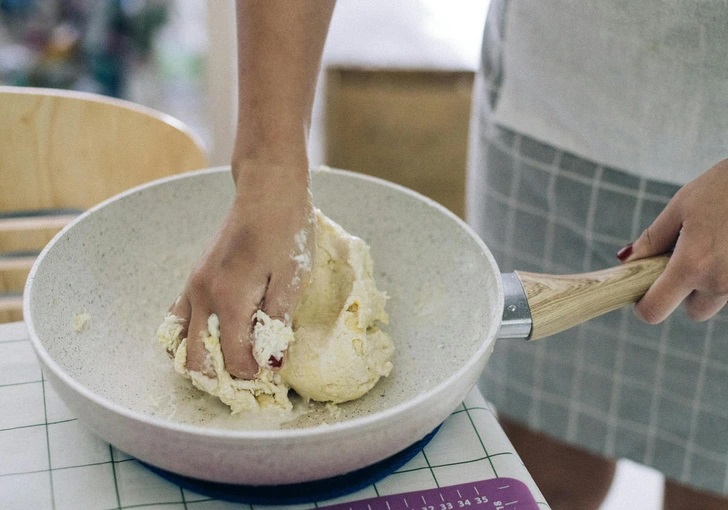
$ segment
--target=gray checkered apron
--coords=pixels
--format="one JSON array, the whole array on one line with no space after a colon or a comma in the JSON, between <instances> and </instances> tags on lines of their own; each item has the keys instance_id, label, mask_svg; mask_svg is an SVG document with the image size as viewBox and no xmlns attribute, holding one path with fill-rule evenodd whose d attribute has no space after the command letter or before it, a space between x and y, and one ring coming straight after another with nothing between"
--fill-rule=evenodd
<instances>
[{"instance_id":1,"label":"gray checkered apron","mask_svg":"<svg viewBox=\"0 0 728 510\"><path fill-rule=\"evenodd\" d=\"M728 495L728 314L725 310L709 322L693 323L680 309L657 327L642 323L628 307L540 341L499 340L481 379L480 388L501 414L562 440L612 458L628 458L656 468L673 480ZM485 37L480 109L474 116L473 152L468 177L468 220L492 251L502 271L522 270L555 273L570 273L596 270L619 264L614 254L646 229L677 190L676 186L639 178L624 170L605 167L491 123L488 112L496 100L502 71L498 49L498 26L489 21ZM498 9L500 2L493 0L492 8Z\"/></svg>"}]
</instances>

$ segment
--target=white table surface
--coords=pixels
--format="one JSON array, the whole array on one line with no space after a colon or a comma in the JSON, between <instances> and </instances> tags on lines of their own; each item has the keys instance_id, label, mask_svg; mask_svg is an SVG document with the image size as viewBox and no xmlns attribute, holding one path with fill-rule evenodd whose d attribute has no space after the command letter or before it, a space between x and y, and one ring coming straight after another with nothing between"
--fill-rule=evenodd
<instances>
[{"instance_id":1,"label":"white table surface","mask_svg":"<svg viewBox=\"0 0 728 510\"><path fill-rule=\"evenodd\" d=\"M0 506L4 509L118 509L137 508L192 509L273 508L275 507L224 502L186 490L154 474L134 459L88 432L62 402L52 387L44 378L28 337L24 322L0 324L0 474ZM334 500L294 506L279 506L275 508L300 510L358 501L497 478L514 478L525 483L541 510L549 507L496 420L492 407L475 388L459 408L447 419L430 443L408 463L387 477L360 491ZM486 505L475 508L499 508L518 509L517 505L505 507Z\"/></svg>"},{"instance_id":2,"label":"white table surface","mask_svg":"<svg viewBox=\"0 0 728 510\"><path fill-rule=\"evenodd\" d=\"M489 0L459 0L455 2L443 2L439 0L411 0L407 2L394 2L390 0L343 1L337 3L328 33L323 56L324 66L334 66L392 69L444 70L451 71L475 71L480 67L482 39Z\"/></svg>"}]
</instances>

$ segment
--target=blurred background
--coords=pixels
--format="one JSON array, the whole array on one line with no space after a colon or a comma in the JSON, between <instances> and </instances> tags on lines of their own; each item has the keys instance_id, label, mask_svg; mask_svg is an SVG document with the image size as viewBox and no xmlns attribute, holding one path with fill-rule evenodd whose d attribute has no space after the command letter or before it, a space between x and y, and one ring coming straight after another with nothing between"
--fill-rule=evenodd
<instances>
[{"instance_id":1,"label":"blurred background","mask_svg":"<svg viewBox=\"0 0 728 510\"><path fill-rule=\"evenodd\" d=\"M311 165L325 164L380 175L428 194L459 214L463 213L464 175L472 80L479 61L481 38L488 2L483 0L409 0L398 2L383 0L343 0L338 2L327 42L314 116L310 149ZM229 163L235 123L235 37L234 0L0 0L0 84L82 90L122 98L157 109L181 119L203 138L213 165Z\"/></svg>"}]
</instances>

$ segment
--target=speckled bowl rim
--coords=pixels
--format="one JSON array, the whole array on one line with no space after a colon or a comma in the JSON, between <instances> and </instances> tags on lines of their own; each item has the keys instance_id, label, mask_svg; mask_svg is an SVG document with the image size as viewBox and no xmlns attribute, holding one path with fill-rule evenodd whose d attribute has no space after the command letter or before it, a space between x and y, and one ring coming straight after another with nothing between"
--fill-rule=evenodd
<instances>
[{"instance_id":1,"label":"speckled bowl rim","mask_svg":"<svg viewBox=\"0 0 728 510\"><path fill-rule=\"evenodd\" d=\"M387 409L364 416L330 424L325 427L317 426L292 429L260 430L233 430L177 423L143 414L124 407L107 398L98 395L69 375L49 354L34 328L31 302L35 275L47 255L66 233L95 212L130 195L155 186L200 175L229 172L230 166L220 166L183 173L151 181L120 193L102 202L81 214L59 232L43 249L32 266L23 292L23 311L32 346L43 364L68 387L88 400L113 412L133 420L157 427L194 436L224 439L271 440L313 438L367 426L390 418L422 404L436 394L443 392L456 381L472 370L473 365L477 364L483 356L489 356L497 337L503 306L503 288L500 271L492 254L480 237L460 218L439 203L411 189L386 180L355 172L325 167L311 170L312 174L318 172L330 172L392 188L404 194L423 202L451 219L467 233L482 251L491 267L483 269L495 272L493 280L497 288L497 302L487 304L486 308L494 308L496 312L488 330L488 334L470 360L444 380L428 391Z\"/></svg>"}]
</instances>

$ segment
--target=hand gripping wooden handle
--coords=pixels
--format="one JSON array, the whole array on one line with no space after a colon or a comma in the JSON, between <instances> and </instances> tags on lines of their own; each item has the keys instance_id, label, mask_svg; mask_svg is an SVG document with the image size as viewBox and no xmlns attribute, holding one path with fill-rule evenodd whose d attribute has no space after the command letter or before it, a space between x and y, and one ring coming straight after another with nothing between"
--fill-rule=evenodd
<instances>
[{"instance_id":1,"label":"hand gripping wooden handle","mask_svg":"<svg viewBox=\"0 0 728 510\"><path fill-rule=\"evenodd\" d=\"M530 308L532 320L532 329L529 339L533 340L549 336L636 301L640 299L663 271L670 256L657 256L638 260L608 269L587 273L571 275L554 275L515 271L522 283Z\"/></svg>"}]
</instances>

